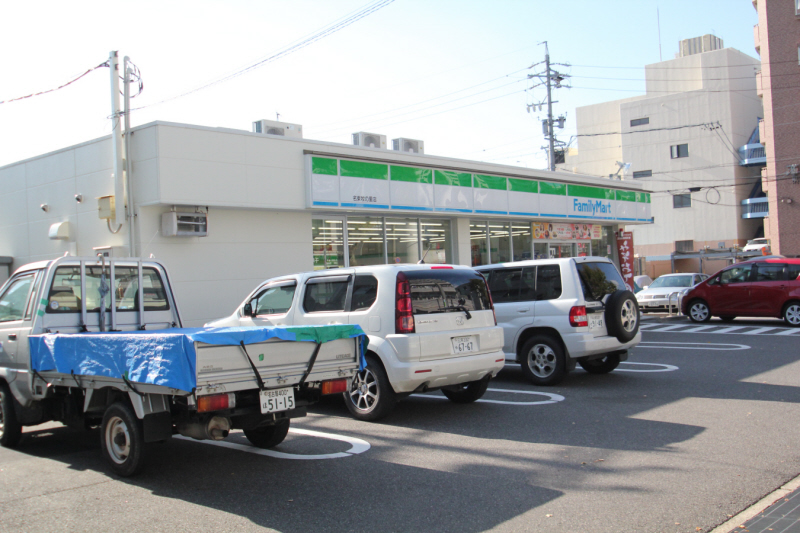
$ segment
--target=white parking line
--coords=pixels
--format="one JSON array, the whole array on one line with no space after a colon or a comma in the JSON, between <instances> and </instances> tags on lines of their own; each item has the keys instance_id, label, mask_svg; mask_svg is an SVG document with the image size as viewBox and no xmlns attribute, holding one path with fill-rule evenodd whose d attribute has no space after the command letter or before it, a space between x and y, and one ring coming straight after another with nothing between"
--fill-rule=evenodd
<instances>
[{"instance_id":1,"label":"white parking line","mask_svg":"<svg viewBox=\"0 0 800 533\"><path fill-rule=\"evenodd\" d=\"M748 331L744 334L761 334L772 330L777 328L771 327L762 327L752 330Z\"/></svg>"},{"instance_id":2,"label":"white parking line","mask_svg":"<svg viewBox=\"0 0 800 533\"><path fill-rule=\"evenodd\" d=\"M716 326L711 325L708 325L704 326L697 326L690 329L683 330L683 332L689 332L693 333L715 328Z\"/></svg>"},{"instance_id":3,"label":"white parking line","mask_svg":"<svg viewBox=\"0 0 800 533\"><path fill-rule=\"evenodd\" d=\"M676 325L668 326L657 329L650 330L648 331L659 332L663 332L685 327L688 325L686 324L682 324L680 325Z\"/></svg>"},{"instance_id":4,"label":"white parking line","mask_svg":"<svg viewBox=\"0 0 800 533\"><path fill-rule=\"evenodd\" d=\"M642 342L636 348L676 349L693 350L729 351L743 350L750 349L750 346L738 344L716 343L706 343L700 344L696 343L674 342Z\"/></svg>"},{"instance_id":5,"label":"white parking line","mask_svg":"<svg viewBox=\"0 0 800 533\"><path fill-rule=\"evenodd\" d=\"M749 326L732 326L734 327L729 327L718 330L713 332L718 334L723 333L728 333L736 330L740 330Z\"/></svg>"},{"instance_id":6,"label":"white parking line","mask_svg":"<svg viewBox=\"0 0 800 533\"><path fill-rule=\"evenodd\" d=\"M530 402L521 402L480 399L476 402L490 403L508 405L520 405L524 406L537 405L546 405L564 401L565 397L557 394L531 391L487 388L487 391L505 393L545 396L550 399ZM447 399L446 397L438 395L420 394L412 394L411 397L416 397L438 399Z\"/></svg>"},{"instance_id":7,"label":"white parking line","mask_svg":"<svg viewBox=\"0 0 800 533\"><path fill-rule=\"evenodd\" d=\"M662 368L658 369L639 369L617 368L614 372L667 372L679 370L679 367L673 365L663 364L648 363L630 362L622 362L619 364L632 365L653 366Z\"/></svg>"},{"instance_id":8,"label":"white parking line","mask_svg":"<svg viewBox=\"0 0 800 533\"><path fill-rule=\"evenodd\" d=\"M776 335L791 335L796 333L800 333L800 329L787 329L775 334Z\"/></svg>"},{"instance_id":9,"label":"white parking line","mask_svg":"<svg viewBox=\"0 0 800 533\"><path fill-rule=\"evenodd\" d=\"M303 460L317 460L341 458L363 453L370 449L370 444L364 440L352 437L296 428L290 428L289 433L304 435L346 442L351 444L351 448L343 452L329 454L307 455L282 452L269 449L264 449L253 446L225 441L218 441L208 440L198 441L191 438L178 435L173 437L177 439L217 446L240 451L282 459Z\"/></svg>"}]
</instances>

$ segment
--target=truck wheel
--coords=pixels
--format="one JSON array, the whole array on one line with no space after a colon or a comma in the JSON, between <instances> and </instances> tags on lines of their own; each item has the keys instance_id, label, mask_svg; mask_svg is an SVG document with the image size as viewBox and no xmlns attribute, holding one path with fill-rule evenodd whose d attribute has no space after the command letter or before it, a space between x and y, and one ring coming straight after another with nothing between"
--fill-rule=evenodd
<instances>
[{"instance_id":1,"label":"truck wheel","mask_svg":"<svg viewBox=\"0 0 800 533\"><path fill-rule=\"evenodd\" d=\"M118 402L108 407L104 414L101 429L101 448L113 471L117 474L124 477L132 476L140 471L143 465L143 453L144 443L142 423L136 416L131 407L124 403Z\"/></svg>"},{"instance_id":2,"label":"truck wheel","mask_svg":"<svg viewBox=\"0 0 800 533\"><path fill-rule=\"evenodd\" d=\"M290 423L290 419L282 419L273 425L260 427L255 429L245 429L244 432L246 438L255 446L261 448L271 448L278 445L284 441L289 431Z\"/></svg>"},{"instance_id":3,"label":"truck wheel","mask_svg":"<svg viewBox=\"0 0 800 533\"><path fill-rule=\"evenodd\" d=\"M398 400L397 396L390 384L383 366L375 356L367 355L367 367L357 374L353 381L350 391L343 393L346 406L354 418L365 421L376 421L386 416L394 407Z\"/></svg>"},{"instance_id":4,"label":"truck wheel","mask_svg":"<svg viewBox=\"0 0 800 533\"><path fill-rule=\"evenodd\" d=\"M520 357L520 361L523 372L533 384L543 386L556 385L566 376L566 361L563 349L557 341L548 335L535 335L524 344Z\"/></svg>"},{"instance_id":5,"label":"truck wheel","mask_svg":"<svg viewBox=\"0 0 800 533\"><path fill-rule=\"evenodd\" d=\"M472 403L481 398L485 393L488 387L489 379L481 379L481 380L459 384L455 387L450 389L442 389L442 393L451 401L455 403L465 404Z\"/></svg>"},{"instance_id":6,"label":"truck wheel","mask_svg":"<svg viewBox=\"0 0 800 533\"><path fill-rule=\"evenodd\" d=\"M14 406L14 399L6 383L0 382L0 444L4 447L13 448L17 446L20 440L22 432L22 427L17 418Z\"/></svg>"},{"instance_id":7,"label":"truck wheel","mask_svg":"<svg viewBox=\"0 0 800 533\"><path fill-rule=\"evenodd\" d=\"M619 355L613 354L608 354L601 358L586 360L582 359L578 361L582 368L586 371L593 374L605 374L610 372L617 368L620 362L620 358Z\"/></svg>"}]
</instances>

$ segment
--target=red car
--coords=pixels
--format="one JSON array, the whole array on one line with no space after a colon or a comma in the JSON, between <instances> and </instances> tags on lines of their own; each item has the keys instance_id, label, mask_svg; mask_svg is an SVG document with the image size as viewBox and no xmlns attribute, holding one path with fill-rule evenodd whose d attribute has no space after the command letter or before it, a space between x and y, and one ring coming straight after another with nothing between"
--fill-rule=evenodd
<instances>
[{"instance_id":1,"label":"red car","mask_svg":"<svg viewBox=\"0 0 800 533\"><path fill-rule=\"evenodd\" d=\"M706 322L713 316L717 316L724 320L732 320L737 317L768 317L783 318L790 326L800 326L800 280L797 279L800 274L800 259L778 258L761 258L731 265L694 287L682 296L681 311L695 322Z\"/></svg>"}]
</instances>

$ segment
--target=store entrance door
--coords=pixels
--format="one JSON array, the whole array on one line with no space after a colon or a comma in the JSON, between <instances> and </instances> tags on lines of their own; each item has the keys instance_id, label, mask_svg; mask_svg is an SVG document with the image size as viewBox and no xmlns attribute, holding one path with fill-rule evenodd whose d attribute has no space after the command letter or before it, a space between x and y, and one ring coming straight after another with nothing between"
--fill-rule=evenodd
<instances>
[{"instance_id":1,"label":"store entrance door","mask_svg":"<svg viewBox=\"0 0 800 533\"><path fill-rule=\"evenodd\" d=\"M575 243L549 243L549 258L567 258L576 256Z\"/></svg>"}]
</instances>

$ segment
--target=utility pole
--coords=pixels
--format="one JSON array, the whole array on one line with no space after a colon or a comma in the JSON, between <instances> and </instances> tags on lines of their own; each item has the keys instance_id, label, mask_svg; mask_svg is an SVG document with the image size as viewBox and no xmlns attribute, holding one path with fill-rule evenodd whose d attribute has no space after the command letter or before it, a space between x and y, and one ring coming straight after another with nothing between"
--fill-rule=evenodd
<instances>
[{"instance_id":1,"label":"utility pole","mask_svg":"<svg viewBox=\"0 0 800 533\"><path fill-rule=\"evenodd\" d=\"M566 118L563 114L554 120L553 113L552 104L558 102L552 100L552 88L562 88L562 82L569 76L552 69L547 41L544 41L545 49L545 73L528 74L528 78L537 78L541 81L530 88L532 89L541 85L545 85L547 93L547 119L542 121L544 135L549 142L548 158L549 160L549 170L555 171L555 149L556 145L563 146L563 142L559 141L555 138L554 127L557 125L560 129L564 128ZM533 108L537 107L541 110L543 103L528 105L528 113ZM533 68L543 63L539 62L528 68ZM567 64L558 64L564 66L570 66ZM569 89L569 86L563 85Z\"/></svg>"}]
</instances>

